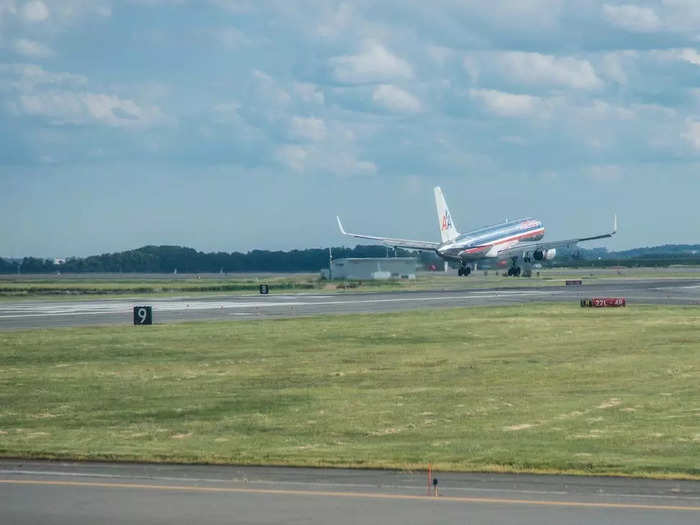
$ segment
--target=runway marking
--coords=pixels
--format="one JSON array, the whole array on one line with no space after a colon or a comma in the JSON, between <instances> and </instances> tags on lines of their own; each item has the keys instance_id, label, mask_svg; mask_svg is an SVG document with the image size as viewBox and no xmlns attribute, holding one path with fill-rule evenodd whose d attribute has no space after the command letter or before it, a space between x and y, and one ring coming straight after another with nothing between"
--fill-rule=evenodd
<instances>
[{"instance_id":1,"label":"runway marking","mask_svg":"<svg viewBox=\"0 0 700 525\"><path fill-rule=\"evenodd\" d=\"M140 479L152 481L174 481L196 483L244 483L252 485L300 485L320 487L336 487L340 485L344 487L363 488L376 488L378 484L366 483L350 483L345 481L341 483L298 481L278 480L274 481L270 480L242 478L202 478L166 476L136 475L125 476L118 474L54 471L45 471L10 469L0 469L0 475L15 475L20 474L24 475L84 478L103 478L115 480L127 478L132 479ZM465 487L449 487L454 491L495 492L506 492L524 494L555 495L567 495L567 491L514 489L502 488ZM382 483L382 487L391 489L412 490L420 491L425 487L421 485ZM647 497L662 497L672 499L700 499L692 497L650 495ZM627 496L625 495L607 493L606 496Z\"/></svg>"},{"instance_id":2,"label":"runway marking","mask_svg":"<svg viewBox=\"0 0 700 525\"><path fill-rule=\"evenodd\" d=\"M232 302L228 301L218 302L210 301L172 302L152 303L154 311L177 311L210 310L252 308L269 308L291 306L313 306L380 303L442 301L473 300L545 295L554 295L558 292L532 290L526 291L481 292L458 296L418 297L409 297L397 298L320 301L289 301L285 302L251 301ZM55 316L117 314L128 313L136 303L85 303L77 305L12 305L8 306L0 305L0 318L18 318Z\"/></svg>"},{"instance_id":3,"label":"runway marking","mask_svg":"<svg viewBox=\"0 0 700 525\"><path fill-rule=\"evenodd\" d=\"M244 483L252 485L300 485L320 487L335 487L340 486L358 488L376 488L378 484L368 483L354 483L345 481L333 483L329 482L320 482L254 479L233 477L219 478L178 477L174 476L134 475L125 476L120 474L111 474L88 472L77 472L10 469L0 469L0 475L22 475L45 476L80 478L99 478L117 480L126 478L131 479L140 479L152 481L185 481L193 483ZM450 486L450 491L473 492L494 492L524 494L550 495L568 495L569 491L557 490L545 490L477 487L457 486ZM700 500L700 496L669 494L644 494L609 492L599 494L608 497L683 500ZM424 485L387 483L381 483L382 488L423 491Z\"/></svg>"},{"instance_id":4,"label":"runway marking","mask_svg":"<svg viewBox=\"0 0 700 525\"><path fill-rule=\"evenodd\" d=\"M535 505L542 506L565 507L608 508L616 509L641 510L700 511L700 506L659 505L592 502L495 498L448 496L433 497L429 496L399 494L356 492L299 490L283 489L266 489L219 487L205 487L181 485L158 485L123 483L110 483L65 481L20 480L14 479L0 479L0 484L13 485L53 486L103 488L135 489L169 491L181 491L211 493L230 493L293 496L308 496L390 500L448 502L518 505Z\"/></svg>"}]
</instances>

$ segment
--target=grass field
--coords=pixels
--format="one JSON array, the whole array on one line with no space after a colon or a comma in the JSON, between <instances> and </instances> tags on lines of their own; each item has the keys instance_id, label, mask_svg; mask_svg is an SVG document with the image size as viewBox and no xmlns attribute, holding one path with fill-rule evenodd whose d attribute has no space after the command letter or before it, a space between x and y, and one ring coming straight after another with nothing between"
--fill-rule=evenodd
<instances>
[{"instance_id":1,"label":"grass field","mask_svg":"<svg viewBox=\"0 0 700 525\"><path fill-rule=\"evenodd\" d=\"M268 276L262 279L255 277L217 278L156 278L148 279L115 275L110 278L94 279L82 277L47 276L24 279L15 277L0 279L0 297L16 297L61 296L102 296L135 294L162 295L189 293L215 293L219 292L236 293L257 291L260 283L265 282L279 290L300 291L319 288L317 276L301 275L286 276L282 275Z\"/></svg>"},{"instance_id":2,"label":"grass field","mask_svg":"<svg viewBox=\"0 0 700 525\"><path fill-rule=\"evenodd\" d=\"M0 333L0 456L292 465L421 468L430 462L440 470L540 471L700 478L700 320L697 308L640 306L624 309L584 309L571 305L532 305L522 306L443 310L377 315L354 315L281 320L39 330Z\"/></svg>"}]
</instances>

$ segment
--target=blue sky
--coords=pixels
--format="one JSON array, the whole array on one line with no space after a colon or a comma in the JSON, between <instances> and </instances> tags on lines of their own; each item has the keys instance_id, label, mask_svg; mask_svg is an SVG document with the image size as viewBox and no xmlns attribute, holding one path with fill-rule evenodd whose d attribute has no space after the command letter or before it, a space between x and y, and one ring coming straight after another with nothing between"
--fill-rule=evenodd
<instances>
[{"instance_id":1,"label":"blue sky","mask_svg":"<svg viewBox=\"0 0 700 525\"><path fill-rule=\"evenodd\" d=\"M354 243L338 234L334 217L340 213L348 230L427 240L439 239L431 187L441 184L460 230L526 214L543 219L549 239L607 231L615 211L620 217L620 235L604 245L612 249L700 240L700 1L666 0L628 3L611 0L392 1L62 0L0 1L0 256L78 256L129 249L148 244L179 244L206 251L301 248Z\"/></svg>"}]
</instances>

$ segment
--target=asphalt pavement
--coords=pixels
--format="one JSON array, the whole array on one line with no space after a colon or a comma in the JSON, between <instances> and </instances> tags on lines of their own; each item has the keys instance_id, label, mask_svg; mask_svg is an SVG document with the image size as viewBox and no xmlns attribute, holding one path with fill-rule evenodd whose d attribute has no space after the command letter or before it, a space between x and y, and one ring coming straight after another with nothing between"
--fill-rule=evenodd
<instances>
[{"instance_id":1,"label":"asphalt pavement","mask_svg":"<svg viewBox=\"0 0 700 525\"><path fill-rule=\"evenodd\" d=\"M269 296L233 295L191 298L128 298L96 300L92 299L64 301L46 300L14 300L0 301L0 330L132 323L134 305L152 305L154 324L187 321L277 318L331 314L394 312L419 309L522 304L536 302L578 302L581 298L606 296L625 297L629 305L642 304L700 305L700 279L671 279L619 280L607 279L576 286L532 286L462 290L402 291L371 293L301 294L296 295L278 293L272 288Z\"/></svg>"},{"instance_id":2,"label":"asphalt pavement","mask_svg":"<svg viewBox=\"0 0 700 525\"><path fill-rule=\"evenodd\" d=\"M183 524L197 523L204 524L332 523L343 524L370 523L400 524L413 523L480 523L559 524L599 523L634 524L697 524L700 520L700 482L692 481L635 479L629 478L494 474L433 473L438 480L438 496L428 492L427 472L403 471L183 465L80 463L0 460L0 523L77 525L98 523Z\"/></svg>"}]
</instances>

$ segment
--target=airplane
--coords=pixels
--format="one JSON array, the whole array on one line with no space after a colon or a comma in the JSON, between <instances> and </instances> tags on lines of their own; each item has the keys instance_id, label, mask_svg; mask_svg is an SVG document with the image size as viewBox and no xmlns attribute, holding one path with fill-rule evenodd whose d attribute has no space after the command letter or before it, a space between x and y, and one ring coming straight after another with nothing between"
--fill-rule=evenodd
<instances>
[{"instance_id":1,"label":"airplane","mask_svg":"<svg viewBox=\"0 0 700 525\"><path fill-rule=\"evenodd\" d=\"M339 216L336 217L341 233L348 236L379 241L387 246L434 252L446 261L457 261L459 265L458 275L467 277L481 260L512 261L506 275L520 277L522 270L526 276L531 270L531 265L536 261L550 260L555 257L557 248L573 246L580 242L612 237L617 231L617 218L615 214L613 229L610 233L557 241L542 241L545 230L541 221L531 217L526 217L480 228L461 234L457 230L440 187L436 185L434 192L441 237L441 242L418 241L351 233L345 231Z\"/></svg>"}]
</instances>

